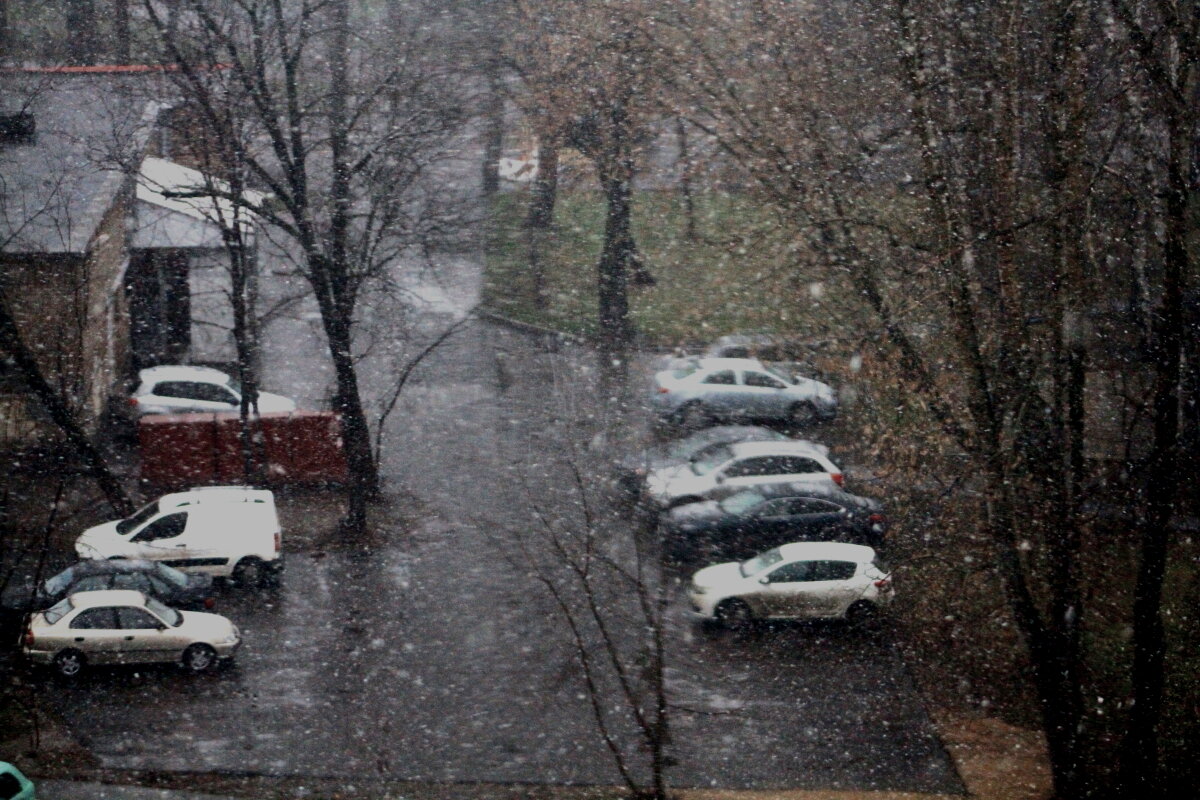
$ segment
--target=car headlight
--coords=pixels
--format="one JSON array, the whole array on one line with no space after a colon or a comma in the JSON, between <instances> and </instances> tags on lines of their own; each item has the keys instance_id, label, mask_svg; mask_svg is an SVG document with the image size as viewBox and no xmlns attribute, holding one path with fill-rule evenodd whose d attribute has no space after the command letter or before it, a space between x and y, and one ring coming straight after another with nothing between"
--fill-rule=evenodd
<instances>
[{"instance_id":1,"label":"car headlight","mask_svg":"<svg viewBox=\"0 0 1200 800\"><path fill-rule=\"evenodd\" d=\"M708 586L698 585L693 583L691 586L691 592L695 594L702 595L708 592Z\"/></svg>"},{"instance_id":2,"label":"car headlight","mask_svg":"<svg viewBox=\"0 0 1200 800\"><path fill-rule=\"evenodd\" d=\"M224 644L236 644L240 639L240 632L235 626L223 641Z\"/></svg>"}]
</instances>

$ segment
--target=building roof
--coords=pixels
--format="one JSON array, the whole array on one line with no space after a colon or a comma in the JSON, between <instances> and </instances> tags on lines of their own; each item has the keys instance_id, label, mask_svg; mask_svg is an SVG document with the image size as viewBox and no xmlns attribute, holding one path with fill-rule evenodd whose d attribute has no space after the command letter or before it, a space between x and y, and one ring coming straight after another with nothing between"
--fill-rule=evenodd
<instances>
[{"instance_id":1,"label":"building roof","mask_svg":"<svg viewBox=\"0 0 1200 800\"><path fill-rule=\"evenodd\" d=\"M222 229L240 225L247 234L252 235L256 217L246 210L238 210L230 200L210 196L214 192L230 192L230 186L224 181L206 176L200 171L157 157L146 157L142 162L137 181L137 229L134 240L134 247L153 247L176 248L184 247L213 248L223 247ZM251 205L260 206L268 195L245 189L242 194Z\"/></svg>"},{"instance_id":2,"label":"building roof","mask_svg":"<svg viewBox=\"0 0 1200 800\"><path fill-rule=\"evenodd\" d=\"M162 106L162 77L155 74L96 72L71 73L0 71L0 115L33 114L37 132L30 141L0 142L0 251L8 253L84 253L129 174L136 169Z\"/></svg>"}]
</instances>

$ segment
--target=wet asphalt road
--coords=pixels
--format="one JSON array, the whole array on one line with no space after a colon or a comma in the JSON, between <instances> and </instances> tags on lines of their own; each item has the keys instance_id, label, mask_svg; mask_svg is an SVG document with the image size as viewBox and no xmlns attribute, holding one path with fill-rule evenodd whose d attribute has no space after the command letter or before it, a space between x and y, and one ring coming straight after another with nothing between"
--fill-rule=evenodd
<instances>
[{"instance_id":1,"label":"wet asphalt road","mask_svg":"<svg viewBox=\"0 0 1200 800\"><path fill-rule=\"evenodd\" d=\"M53 684L54 703L106 767L448 781L611 784L620 779L596 731L564 625L505 542L533 524L530 508L573 502L562 456L591 402L585 353L548 353L530 337L489 323L473 322L423 365L389 421L384 463L391 511L397 520L369 552L350 545L290 555L282 588L261 594L225 593L219 608L242 626L246 643L234 668L193 678L171 668L95 671L72 685ZM886 640L831 625L779 627L738 639L705 633L687 621L677 586L670 613L668 688L674 704L671 780L676 786L742 788L843 788L961 793L962 787L922 708L903 665ZM320 344L300 334L313 323L301 310L272 331L274 386L314 402L325 389L306 361L320 357ZM418 275L408 278L425 309L410 324L433 332L473 303L478 279L469 260L452 263L447 289ZM364 369L370 395L386 390L387 369Z\"/></svg>"},{"instance_id":2,"label":"wet asphalt road","mask_svg":"<svg viewBox=\"0 0 1200 800\"><path fill-rule=\"evenodd\" d=\"M579 510L570 467L595 439L589 355L567 346L551 353L535 338L492 323L472 321L418 368L387 422L383 453L388 523L368 549L352 543L290 553L281 588L259 594L225 592L218 607L243 629L245 643L233 668L193 677L172 668L94 670L71 685L47 680L47 696L105 767L403 780L615 784L620 779L597 731L567 632L548 597L532 579L513 543L535 526L533 511ZM667 688L673 705L670 781L679 787L877 789L961 793L964 789L933 731L903 664L883 636L873 637L834 626L783 626L736 639L704 633L686 620L682 594L675 584L669 614ZM363 392L373 419L398 370L420 345L473 307L479 298L479 257L441 256L434 271L417 262L397 269L400 298L362 299ZM331 394L332 374L312 301L279 303L303 288L282 254L267 249L263 256L262 307L281 308L264 327L265 388L296 397L304 407L321 407ZM479 160L469 154L446 174L471 196ZM618 530L607 543L616 559L630 558L631 537ZM613 628L633 641L637 626L615 606ZM634 740L627 726L614 734L626 747Z\"/></svg>"}]
</instances>

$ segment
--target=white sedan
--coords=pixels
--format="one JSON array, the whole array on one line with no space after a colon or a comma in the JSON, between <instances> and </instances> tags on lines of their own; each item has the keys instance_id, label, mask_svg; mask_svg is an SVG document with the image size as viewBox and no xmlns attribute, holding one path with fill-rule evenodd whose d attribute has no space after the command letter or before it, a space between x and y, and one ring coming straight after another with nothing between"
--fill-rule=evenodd
<instances>
[{"instance_id":1,"label":"white sedan","mask_svg":"<svg viewBox=\"0 0 1200 800\"><path fill-rule=\"evenodd\" d=\"M696 453L689 462L652 471L646 478L647 492L656 505L664 509L704 500L720 500L744 489L777 484L807 484L829 489L841 489L844 483L842 471L827 456L828 449L812 442L790 440L786 441L752 441L713 445Z\"/></svg>"},{"instance_id":2,"label":"white sedan","mask_svg":"<svg viewBox=\"0 0 1200 800\"><path fill-rule=\"evenodd\" d=\"M139 372L139 384L129 401L135 415L194 413L237 412L240 408L242 393L239 383L226 373L207 367L184 365L164 365L144 369ZM297 409L295 401L277 394L260 391L258 395L258 411L263 412L290 412Z\"/></svg>"},{"instance_id":3,"label":"white sedan","mask_svg":"<svg viewBox=\"0 0 1200 800\"><path fill-rule=\"evenodd\" d=\"M139 592L127 590L103 590L74 593L48 609L32 616L23 638L23 651L33 664L52 666L63 677L75 677L86 665L176 662L193 673L212 669L219 661L232 659L241 642L240 631L231 621L221 615L175 610Z\"/></svg>"},{"instance_id":4,"label":"white sedan","mask_svg":"<svg viewBox=\"0 0 1200 800\"><path fill-rule=\"evenodd\" d=\"M654 378L655 391L650 398L659 418L677 423L686 428L702 427L718 420L738 421L755 420L783 422L799 428L821 419L833 418L837 412L837 397L832 387L818 381L802 377L789 377L774 371L756 359L742 358L700 358L657 373Z\"/></svg>"},{"instance_id":5,"label":"white sedan","mask_svg":"<svg viewBox=\"0 0 1200 800\"><path fill-rule=\"evenodd\" d=\"M872 548L860 545L824 542L796 542L771 549L745 561L713 565L695 573L688 588L692 613L701 620L718 622L730 627L744 627L759 619L846 619L855 624L873 618L879 608L891 602L894 592L890 572L881 564Z\"/></svg>"}]
</instances>

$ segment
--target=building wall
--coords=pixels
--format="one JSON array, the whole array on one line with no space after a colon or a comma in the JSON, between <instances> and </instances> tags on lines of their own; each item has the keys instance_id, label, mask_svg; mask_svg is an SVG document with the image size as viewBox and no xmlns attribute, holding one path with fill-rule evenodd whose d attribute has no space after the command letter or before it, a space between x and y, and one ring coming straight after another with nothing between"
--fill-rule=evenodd
<instances>
[{"instance_id":1,"label":"building wall","mask_svg":"<svg viewBox=\"0 0 1200 800\"><path fill-rule=\"evenodd\" d=\"M0 276L26 346L33 352L47 380L55 387L78 416L85 428L94 433L103 416L114 388L125 382L128 360L128 309L123 288L128 249L128 224L132 186L130 182L104 214L85 254L0 254ZM35 398L26 395L17 377L9 374L0 386L0 439L20 443L57 439L57 433Z\"/></svg>"}]
</instances>

